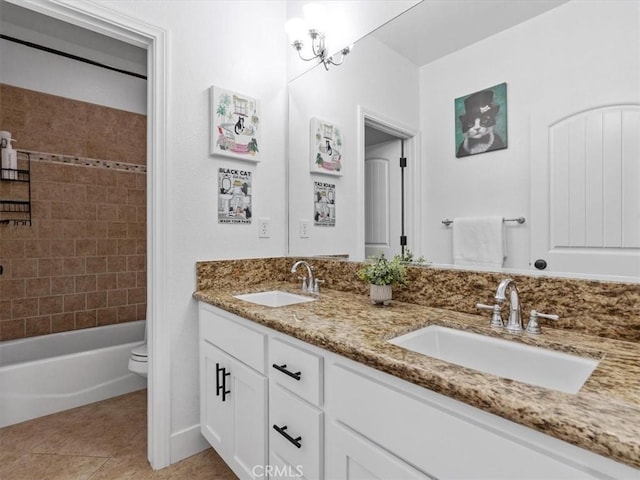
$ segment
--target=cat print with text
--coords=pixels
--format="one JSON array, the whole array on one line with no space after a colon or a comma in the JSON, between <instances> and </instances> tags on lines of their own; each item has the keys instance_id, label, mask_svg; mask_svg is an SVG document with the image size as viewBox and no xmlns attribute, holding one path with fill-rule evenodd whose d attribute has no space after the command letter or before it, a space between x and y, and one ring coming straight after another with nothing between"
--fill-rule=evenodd
<instances>
[{"instance_id":1,"label":"cat print with text","mask_svg":"<svg viewBox=\"0 0 640 480\"><path fill-rule=\"evenodd\" d=\"M495 130L496 120L500 107L499 105L493 103L493 92L490 90L484 90L471 95L464 100L465 114L458 116L461 123L464 140L459 144L456 157L460 157L501 149L506 147L501 137Z\"/></svg>"}]
</instances>

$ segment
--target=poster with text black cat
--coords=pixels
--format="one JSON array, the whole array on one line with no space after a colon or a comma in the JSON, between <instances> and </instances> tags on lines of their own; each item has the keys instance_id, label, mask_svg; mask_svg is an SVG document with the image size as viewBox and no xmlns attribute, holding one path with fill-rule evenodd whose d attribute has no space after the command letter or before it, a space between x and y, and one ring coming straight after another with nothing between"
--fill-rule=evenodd
<instances>
[{"instance_id":1,"label":"poster with text black cat","mask_svg":"<svg viewBox=\"0 0 640 480\"><path fill-rule=\"evenodd\" d=\"M456 158L507 148L507 101L506 82L498 85L455 99L456 133Z\"/></svg>"}]
</instances>

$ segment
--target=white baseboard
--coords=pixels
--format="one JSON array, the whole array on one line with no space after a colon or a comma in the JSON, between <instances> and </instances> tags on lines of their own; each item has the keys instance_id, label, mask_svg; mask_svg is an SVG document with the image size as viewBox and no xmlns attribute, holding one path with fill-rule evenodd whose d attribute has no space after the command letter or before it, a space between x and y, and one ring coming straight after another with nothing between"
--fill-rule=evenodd
<instances>
[{"instance_id":1,"label":"white baseboard","mask_svg":"<svg viewBox=\"0 0 640 480\"><path fill-rule=\"evenodd\" d=\"M200 424L195 425L171 434L170 463L172 464L198 453L210 447L210 445L200 433Z\"/></svg>"}]
</instances>

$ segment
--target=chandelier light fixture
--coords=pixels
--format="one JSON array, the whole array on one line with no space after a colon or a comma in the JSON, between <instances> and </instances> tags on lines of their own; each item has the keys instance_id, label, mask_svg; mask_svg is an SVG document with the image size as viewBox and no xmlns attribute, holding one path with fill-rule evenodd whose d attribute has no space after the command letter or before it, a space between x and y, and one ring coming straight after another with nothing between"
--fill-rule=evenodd
<instances>
[{"instance_id":1,"label":"chandelier light fixture","mask_svg":"<svg viewBox=\"0 0 640 480\"><path fill-rule=\"evenodd\" d=\"M339 52L333 55L329 55L325 44L327 20L327 12L324 5L313 3L303 6L304 19L298 17L288 20L285 25L285 29L289 37L291 44L303 61L312 61L316 59L328 70L330 65L341 65L346 55L353 49L353 45L345 47ZM302 52L304 45L303 37L310 36L312 57L305 58Z\"/></svg>"}]
</instances>

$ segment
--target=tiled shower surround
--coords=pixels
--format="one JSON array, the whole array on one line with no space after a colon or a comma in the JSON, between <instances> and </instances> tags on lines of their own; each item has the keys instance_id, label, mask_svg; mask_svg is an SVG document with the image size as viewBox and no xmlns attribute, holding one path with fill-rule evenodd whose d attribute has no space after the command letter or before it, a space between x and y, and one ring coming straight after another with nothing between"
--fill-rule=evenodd
<instances>
[{"instance_id":1,"label":"tiled shower surround","mask_svg":"<svg viewBox=\"0 0 640 480\"><path fill-rule=\"evenodd\" d=\"M0 341L136 320L146 318L146 116L0 84L0 129L12 131L18 151L31 151L32 226L0 226L0 263L5 268L0 278ZM0 185L0 198L15 198L20 192L17 183L2 181Z\"/></svg>"}]
</instances>

